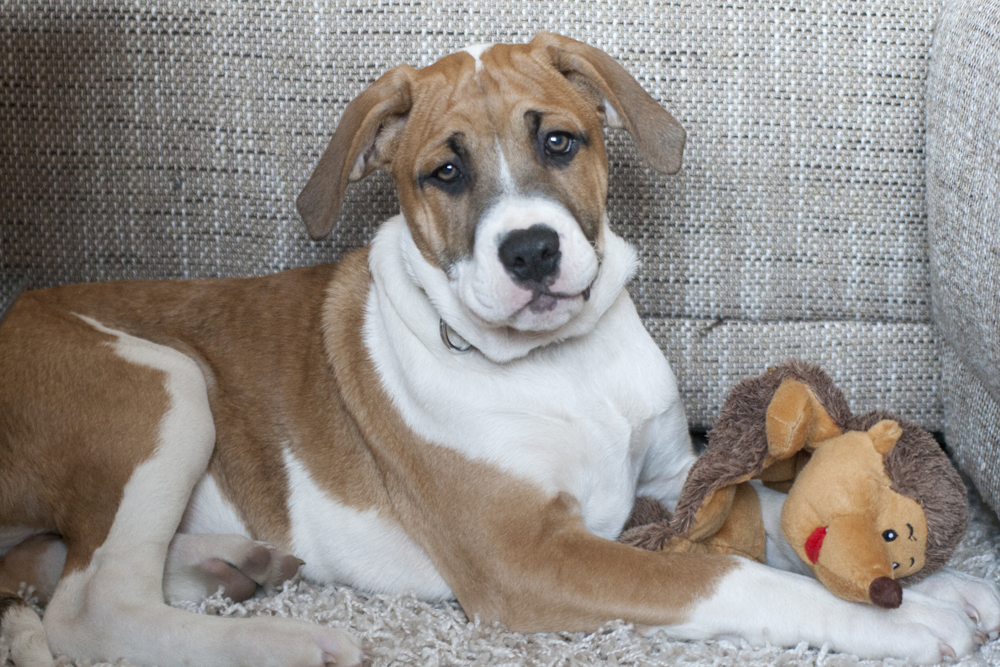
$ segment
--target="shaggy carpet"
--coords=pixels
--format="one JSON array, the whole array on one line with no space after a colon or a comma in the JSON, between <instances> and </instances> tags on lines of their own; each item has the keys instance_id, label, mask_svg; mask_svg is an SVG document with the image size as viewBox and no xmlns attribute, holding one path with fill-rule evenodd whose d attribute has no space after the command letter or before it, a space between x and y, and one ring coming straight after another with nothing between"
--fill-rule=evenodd
<instances>
[{"instance_id":1,"label":"shaggy carpet","mask_svg":"<svg viewBox=\"0 0 1000 667\"><path fill-rule=\"evenodd\" d=\"M624 622L611 622L594 633L559 633L527 634L511 632L498 625L470 621L456 603L427 603L410 596L367 595L348 588L304 581L286 587L275 596L254 598L244 603L233 603L217 595L199 604L178 605L193 612L230 617L262 616L266 615L292 617L347 629L361 640L370 657L371 667L403 666L440 667L479 666L579 667L590 665L644 666L758 665L844 667L851 665L906 665L900 660L870 661L803 645L789 649L728 641L680 642L668 640L661 632L643 635ZM1000 581L1000 527L995 516L974 494L971 498L972 521L968 532L949 565L969 573ZM1000 641L992 641L975 654L956 663L960 665L1000 665ZM6 664L6 650L0 645L0 664Z\"/></svg>"}]
</instances>

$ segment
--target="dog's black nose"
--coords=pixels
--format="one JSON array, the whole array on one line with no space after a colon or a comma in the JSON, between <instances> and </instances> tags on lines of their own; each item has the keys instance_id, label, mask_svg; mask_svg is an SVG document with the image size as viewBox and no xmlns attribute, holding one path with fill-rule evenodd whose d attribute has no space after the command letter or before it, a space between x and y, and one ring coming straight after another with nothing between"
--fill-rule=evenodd
<instances>
[{"instance_id":1,"label":"dog's black nose","mask_svg":"<svg viewBox=\"0 0 1000 667\"><path fill-rule=\"evenodd\" d=\"M555 230L543 224L537 224L528 228L510 232L499 247L499 258L508 273L517 281L541 283L548 277L553 275L557 272L561 255L559 248L559 237Z\"/></svg>"}]
</instances>

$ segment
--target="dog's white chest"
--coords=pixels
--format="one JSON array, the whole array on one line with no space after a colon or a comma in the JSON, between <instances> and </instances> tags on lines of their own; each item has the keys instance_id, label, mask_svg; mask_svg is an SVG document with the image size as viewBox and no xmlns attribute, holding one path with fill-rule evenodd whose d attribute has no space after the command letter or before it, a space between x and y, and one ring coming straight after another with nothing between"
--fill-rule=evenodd
<instances>
[{"instance_id":1,"label":"dog's white chest","mask_svg":"<svg viewBox=\"0 0 1000 667\"><path fill-rule=\"evenodd\" d=\"M677 388L668 364L643 327L629 298L625 293L587 336L537 350L524 358L498 366L475 353L457 354L442 346L428 348L421 339L412 336L395 311L381 313L386 317L370 317L365 338L388 393L410 428L428 441L457 450L472 459L483 460L539 486L546 494L569 492L580 502L585 524L594 533L614 540L631 510L641 469L658 419L678 403ZM382 306L370 303L369 314Z\"/></svg>"}]
</instances>

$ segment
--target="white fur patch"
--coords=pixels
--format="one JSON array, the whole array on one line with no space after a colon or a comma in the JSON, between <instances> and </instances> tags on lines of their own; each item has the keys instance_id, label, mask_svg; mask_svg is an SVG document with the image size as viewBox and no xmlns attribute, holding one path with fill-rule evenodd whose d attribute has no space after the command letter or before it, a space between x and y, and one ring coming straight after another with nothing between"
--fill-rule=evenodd
<instances>
[{"instance_id":1,"label":"white fur patch","mask_svg":"<svg viewBox=\"0 0 1000 667\"><path fill-rule=\"evenodd\" d=\"M452 593L422 548L411 539L397 523L383 518L373 509L359 511L337 501L319 487L304 466L286 448L284 460L289 482L289 498L288 505L292 528L292 552L305 561L304 576L321 581L336 581L374 592L412 593L422 598L436 600L453 598Z\"/></svg>"},{"instance_id":2,"label":"white fur patch","mask_svg":"<svg viewBox=\"0 0 1000 667\"><path fill-rule=\"evenodd\" d=\"M469 46L461 50L472 56L475 60L475 67L477 72L481 70L483 66L481 60L482 55L492 47L494 43L483 43Z\"/></svg>"},{"instance_id":3,"label":"white fur patch","mask_svg":"<svg viewBox=\"0 0 1000 667\"><path fill-rule=\"evenodd\" d=\"M49 667L55 664L49 649L42 623L37 614L27 605L16 604L10 607L0 620L0 644L8 649L9 655L5 658L18 667ZM4 656L0 653L0 662L5 662Z\"/></svg>"},{"instance_id":4,"label":"white fur patch","mask_svg":"<svg viewBox=\"0 0 1000 667\"><path fill-rule=\"evenodd\" d=\"M803 641L814 647L827 645L837 651L874 659L889 657L907 658L921 664L939 663L950 651L957 656L969 655L976 647L976 626L961 605L923 595L911 589L905 590L902 606L894 610L886 610L871 605L849 602L836 597L814 579L768 567L746 559L736 559L736 567L718 581L710 597L694 606L686 623L665 628L665 634L679 639L694 640L730 635L741 636L752 643L793 646Z\"/></svg>"},{"instance_id":5,"label":"white fur patch","mask_svg":"<svg viewBox=\"0 0 1000 667\"><path fill-rule=\"evenodd\" d=\"M205 474L195 487L187 506L178 532L193 533L235 534L250 538L250 533L231 502L223 496L211 474Z\"/></svg>"}]
</instances>

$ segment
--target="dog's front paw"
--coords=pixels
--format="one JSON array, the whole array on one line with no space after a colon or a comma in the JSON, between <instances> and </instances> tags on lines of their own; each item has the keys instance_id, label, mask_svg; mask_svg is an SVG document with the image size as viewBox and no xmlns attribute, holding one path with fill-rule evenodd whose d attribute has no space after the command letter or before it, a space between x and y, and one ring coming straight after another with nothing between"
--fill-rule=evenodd
<instances>
[{"instance_id":1,"label":"dog's front paw","mask_svg":"<svg viewBox=\"0 0 1000 667\"><path fill-rule=\"evenodd\" d=\"M870 632L881 633L900 648L890 653L901 657L905 656L919 664L934 664L947 660L961 659L973 653L986 642L988 633L981 629L975 614L964 600L946 599L927 595L910 587L905 592L902 606L895 610L871 609L876 614L882 616L883 623L874 623Z\"/></svg>"},{"instance_id":2,"label":"dog's front paw","mask_svg":"<svg viewBox=\"0 0 1000 667\"><path fill-rule=\"evenodd\" d=\"M908 588L907 592L913 591L937 600L961 606L967 615L974 620L979 631L991 639L995 639L1000 633L1000 590L997 583L954 570L945 569Z\"/></svg>"}]
</instances>

